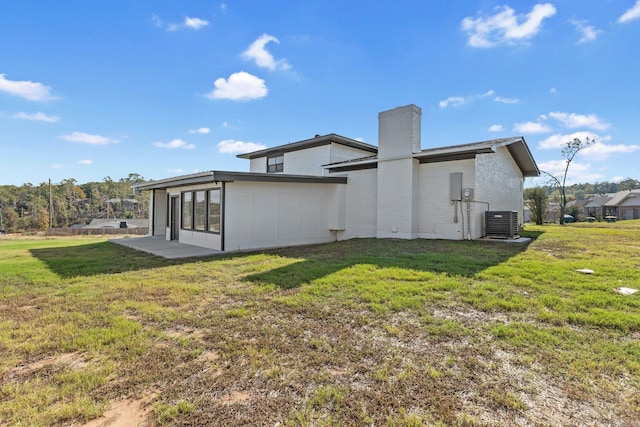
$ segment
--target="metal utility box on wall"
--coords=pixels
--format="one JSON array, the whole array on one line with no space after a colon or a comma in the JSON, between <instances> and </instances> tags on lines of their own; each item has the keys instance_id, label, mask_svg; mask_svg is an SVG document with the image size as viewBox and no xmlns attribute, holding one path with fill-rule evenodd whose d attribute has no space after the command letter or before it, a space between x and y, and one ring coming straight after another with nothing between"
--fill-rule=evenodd
<instances>
[{"instance_id":1,"label":"metal utility box on wall","mask_svg":"<svg viewBox=\"0 0 640 427\"><path fill-rule=\"evenodd\" d=\"M462 184L462 172L454 172L450 174L450 200L453 201L457 200L461 200Z\"/></svg>"},{"instance_id":2,"label":"metal utility box on wall","mask_svg":"<svg viewBox=\"0 0 640 427\"><path fill-rule=\"evenodd\" d=\"M519 237L518 232L518 220L516 211L485 211L485 233L487 237L507 239Z\"/></svg>"}]
</instances>

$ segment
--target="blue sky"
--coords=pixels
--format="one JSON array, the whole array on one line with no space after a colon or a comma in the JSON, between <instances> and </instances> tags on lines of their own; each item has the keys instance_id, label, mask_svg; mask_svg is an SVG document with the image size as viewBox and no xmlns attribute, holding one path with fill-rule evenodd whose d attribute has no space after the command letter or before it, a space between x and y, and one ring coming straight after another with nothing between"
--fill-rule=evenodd
<instances>
[{"instance_id":1,"label":"blue sky","mask_svg":"<svg viewBox=\"0 0 640 427\"><path fill-rule=\"evenodd\" d=\"M510 136L524 136L540 168L553 173L562 170L561 144L575 137L597 138L598 143L577 156L570 170L571 182L617 181L629 177L640 179L639 84L640 62L640 0L558 0L551 2L465 0L382 2L346 1L137 1L1 0L0 17L0 184L37 183L75 178L79 183L121 178L135 172L151 180L208 170L248 170L248 161L234 157L239 153L305 139L318 134L335 133L377 145L377 113L402 105L415 104L423 108L422 148L468 143Z\"/></svg>"}]
</instances>

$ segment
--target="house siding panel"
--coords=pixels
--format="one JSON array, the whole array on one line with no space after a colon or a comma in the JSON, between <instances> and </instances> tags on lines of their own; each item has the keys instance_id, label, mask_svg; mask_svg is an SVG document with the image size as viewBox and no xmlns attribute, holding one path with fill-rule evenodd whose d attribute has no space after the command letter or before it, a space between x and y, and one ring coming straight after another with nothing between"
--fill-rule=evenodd
<instances>
[{"instance_id":1,"label":"house siding panel","mask_svg":"<svg viewBox=\"0 0 640 427\"><path fill-rule=\"evenodd\" d=\"M323 176L323 169L321 165L326 164L330 162L330 144L317 147L284 153L284 173L298 175L306 175Z\"/></svg>"},{"instance_id":2,"label":"house siding panel","mask_svg":"<svg viewBox=\"0 0 640 427\"><path fill-rule=\"evenodd\" d=\"M330 159L330 163L335 163L367 157L374 155L374 153L368 151L362 150L356 148L350 147L340 144L332 143L331 148Z\"/></svg>"},{"instance_id":3,"label":"house siding panel","mask_svg":"<svg viewBox=\"0 0 640 427\"><path fill-rule=\"evenodd\" d=\"M266 173L267 171L267 161L266 157L260 157L258 158L250 159L250 172L255 173Z\"/></svg>"},{"instance_id":4,"label":"house siding panel","mask_svg":"<svg viewBox=\"0 0 640 427\"><path fill-rule=\"evenodd\" d=\"M167 224L166 217L167 219L167 193L163 190L156 190L151 192L153 203L150 203L150 218L153 218L153 225L152 232L154 236L165 236Z\"/></svg>"},{"instance_id":5,"label":"house siding panel","mask_svg":"<svg viewBox=\"0 0 640 427\"><path fill-rule=\"evenodd\" d=\"M337 236L338 240L345 240L355 238L369 238L376 237L377 209L377 169L369 169L348 172L348 184L346 185L344 230L338 231Z\"/></svg>"},{"instance_id":6,"label":"house siding panel","mask_svg":"<svg viewBox=\"0 0 640 427\"><path fill-rule=\"evenodd\" d=\"M337 184L250 183L236 182L226 185L225 250L245 250L330 242L336 239L328 227L329 215L328 201Z\"/></svg>"}]
</instances>

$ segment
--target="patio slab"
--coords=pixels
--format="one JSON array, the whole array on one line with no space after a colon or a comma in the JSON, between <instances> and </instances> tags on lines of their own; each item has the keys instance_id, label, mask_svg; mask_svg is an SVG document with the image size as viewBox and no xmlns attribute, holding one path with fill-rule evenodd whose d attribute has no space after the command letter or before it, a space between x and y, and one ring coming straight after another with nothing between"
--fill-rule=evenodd
<instances>
[{"instance_id":1,"label":"patio slab","mask_svg":"<svg viewBox=\"0 0 640 427\"><path fill-rule=\"evenodd\" d=\"M223 252L216 250L180 243L177 241L168 241L162 238L149 237L123 238L110 239L109 241L116 244L168 259L174 259L198 257L205 257L224 254Z\"/></svg>"}]
</instances>

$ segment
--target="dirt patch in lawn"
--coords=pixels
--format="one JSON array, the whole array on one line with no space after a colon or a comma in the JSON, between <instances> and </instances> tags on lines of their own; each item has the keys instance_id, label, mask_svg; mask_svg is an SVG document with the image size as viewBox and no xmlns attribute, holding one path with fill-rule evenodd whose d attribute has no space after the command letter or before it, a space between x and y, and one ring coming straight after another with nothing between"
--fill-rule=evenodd
<instances>
[{"instance_id":1,"label":"dirt patch in lawn","mask_svg":"<svg viewBox=\"0 0 640 427\"><path fill-rule=\"evenodd\" d=\"M148 414L149 410L144 399L135 400L125 399L113 403L109 409L100 417L89 422L77 426L88 427L138 427L144 425Z\"/></svg>"}]
</instances>

